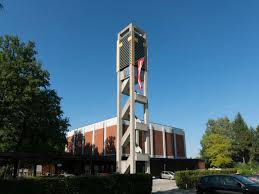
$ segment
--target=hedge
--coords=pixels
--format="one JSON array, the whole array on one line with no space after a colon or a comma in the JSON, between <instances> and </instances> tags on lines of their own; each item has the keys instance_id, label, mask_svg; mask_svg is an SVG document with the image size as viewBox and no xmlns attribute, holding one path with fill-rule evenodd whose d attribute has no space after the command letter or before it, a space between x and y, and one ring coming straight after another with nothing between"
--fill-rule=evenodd
<instances>
[{"instance_id":1,"label":"hedge","mask_svg":"<svg viewBox=\"0 0 259 194\"><path fill-rule=\"evenodd\" d=\"M74 177L61 178L55 177L57 178L28 178L9 180L0 180L1 193L10 194L98 194L102 193L109 194L150 194L152 191L152 179L151 175L145 174L122 175L116 174L117 175L103 176Z\"/></svg>"},{"instance_id":2,"label":"hedge","mask_svg":"<svg viewBox=\"0 0 259 194\"><path fill-rule=\"evenodd\" d=\"M177 171L175 175L176 185L181 189L191 189L195 188L201 176L217 174L234 174L238 171L235 169L223 169L221 170L193 170Z\"/></svg>"}]
</instances>

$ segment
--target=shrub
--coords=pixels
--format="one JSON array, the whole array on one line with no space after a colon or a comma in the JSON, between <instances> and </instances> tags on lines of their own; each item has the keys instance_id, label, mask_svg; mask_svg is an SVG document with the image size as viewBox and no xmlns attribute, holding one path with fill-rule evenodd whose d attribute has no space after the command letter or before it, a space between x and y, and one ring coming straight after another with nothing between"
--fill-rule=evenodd
<instances>
[{"instance_id":1,"label":"shrub","mask_svg":"<svg viewBox=\"0 0 259 194\"><path fill-rule=\"evenodd\" d=\"M249 175L258 174L259 172L259 164L257 163L239 163L235 165L235 167L237 170L237 172L243 175Z\"/></svg>"},{"instance_id":2,"label":"shrub","mask_svg":"<svg viewBox=\"0 0 259 194\"><path fill-rule=\"evenodd\" d=\"M191 189L195 188L201 176L217 174L233 174L237 172L237 170L235 169L225 169L221 170L193 170L177 171L176 174L175 178L176 180L176 185L181 189Z\"/></svg>"},{"instance_id":3,"label":"shrub","mask_svg":"<svg viewBox=\"0 0 259 194\"><path fill-rule=\"evenodd\" d=\"M133 175L115 175L98 177L98 176L79 177L57 178L46 178L42 177L17 179L13 180L0 180L1 193L10 194L35 194L33 193L42 194L97 194L101 193L110 194L150 194L152 190L152 179L151 175L143 174L137 174Z\"/></svg>"},{"instance_id":4,"label":"shrub","mask_svg":"<svg viewBox=\"0 0 259 194\"><path fill-rule=\"evenodd\" d=\"M12 169L10 165L6 165L1 167L0 168L0 179L7 179L12 178Z\"/></svg>"}]
</instances>

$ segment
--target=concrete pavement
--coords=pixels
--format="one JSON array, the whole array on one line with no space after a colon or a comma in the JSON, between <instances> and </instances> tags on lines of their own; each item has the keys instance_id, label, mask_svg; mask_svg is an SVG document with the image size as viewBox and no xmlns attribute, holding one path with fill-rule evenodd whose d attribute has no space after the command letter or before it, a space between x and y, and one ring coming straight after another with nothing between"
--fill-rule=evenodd
<instances>
[{"instance_id":1,"label":"concrete pavement","mask_svg":"<svg viewBox=\"0 0 259 194\"><path fill-rule=\"evenodd\" d=\"M177 186L176 185L175 180L158 179L154 179L153 182L153 184L152 193L157 194L196 194L196 192L195 191L183 190L179 190Z\"/></svg>"}]
</instances>

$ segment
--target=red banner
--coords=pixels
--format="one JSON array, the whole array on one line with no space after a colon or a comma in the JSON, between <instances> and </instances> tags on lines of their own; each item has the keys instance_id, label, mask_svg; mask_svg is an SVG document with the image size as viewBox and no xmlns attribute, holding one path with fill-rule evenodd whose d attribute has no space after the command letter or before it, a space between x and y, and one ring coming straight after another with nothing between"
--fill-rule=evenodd
<instances>
[{"instance_id":1,"label":"red banner","mask_svg":"<svg viewBox=\"0 0 259 194\"><path fill-rule=\"evenodd\" d=\"M141 78L141 70L144 63L144 58L142 58L137 61L138 63L138 86L139 90L142 90L143 88Z\"/></svg>"}]
</instances>

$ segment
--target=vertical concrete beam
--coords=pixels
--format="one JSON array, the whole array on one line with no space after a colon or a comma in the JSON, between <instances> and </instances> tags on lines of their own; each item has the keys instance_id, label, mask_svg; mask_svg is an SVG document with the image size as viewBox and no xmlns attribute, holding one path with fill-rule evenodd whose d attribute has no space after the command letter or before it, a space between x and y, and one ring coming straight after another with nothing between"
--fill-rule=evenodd
<instances>
[{"instance_id":1,"label":"vertical concrete beam","mask_svg":"<svg viewBox=\"0 0 259 194\"><path fill-rule=\"evenodd\" d=\"M140 137L139 139L140 135L139 130L136 130L136 145L139 146L140 144Z\"/></svg>"},{"instance_id":2,"label":"vertical concrete beam","mask_svg":"<svg viewBox=\"0 0 259 194\"><path fill-rule=\"evenodd\" d=\"M145 132L145 154L148 154L150 157L150 134L149 132ZM144 96L148 99L148 76L147 67L144 73ZM148 105L148 100L147 103L144 106L144 123L147 124L149 123ZM145 164L146 173L149 173L150 175L150 160L148 161L146 161ZM147 55L147 47L145 47L145 59L146 67L148 66Z\"/></svg>"},{"instance_id":3,"label":"vertical concrete beam","mask_svg":"<svg viewBox=\"0 0 259 194\"><path fill-rule=\"evenodd\" d=\"M163 146L163 158L166 158L166 146L165 133L165 129L166 128L162 127L162 132Z\"/></svg>"},{"instance_id":4,"label":"vertical concrete beam","mask_svg":"<svg viewBox=\"0 0 259 194\"><path fill-rule=\"evenodd\" d=\"M184 148L185 158L187 158L186 147L185 132L183 136L184 142Z\"/></svg>"},{"instance_id":5,"label":"vertical concrete beam","mask_svg":"<svg viewBox=\"0 0 259 194\"><path fill-rule=\"evenodd\" d=\"M149 124L150 138L150 146L151 150L150 148L151 157L154 157L153 144L153 128L151 124Z\"/></svg>"},{"instance_id":6,"label":"vertical concrete beam","mask_svg":"<svg viewBox=\"0 0 259 194\"><path fill-rule=\"evenodd\" d=\"M85 128L83 128L82 131L82 155L84 155L85 141L85 134L84 136L85 132Z\"/></svg>"},{"instance_id":7,"label":"vertical concrete beam","mask_svg":"<svg viewBox=\"0 0 259 194\"><path fill-rule=\"evenodd\" d=\"M177 153L177 147L176 136L175 129L174 131L174 151L175 155L174 153L174 158L178 158Z\"/></svg>"},{"instance_id":8,"label":"vertical concrete beam","mask_svg":"<svg viewBox=\"0 0 259 194\"><path fill-rule=\"evenodd\" d=\"M76 130L74 130L73 141L73 156L75 153L75 147L76 137L75 139Z\"/></svg>"},{"instance_id":9,"label":"vertical concrete beam","mask_svg":"<svg viewBox=\"0 0 259 194\"><path fill-rule=\"evenodd\" d=\"M106 152L107 140L107 124L105 123L107 123L106 119L103 123L104 135L103 146L104 144L103 149L104 156L106 156Z\"/></svg>"},{"instance_id":10,"label":"vertical concrete beam","mask_svg":"<svg viewBox=\"0 0 259 194\"><path fill-rule=\"evenodd\" d=\"M92 155L94 155L95 143L95 126L94 124L92 135Z\"/></svg>"},{"instance_id":11,"label":"vertical concrete beam","mask_svg":"<svg viewBox=\"0 0 259 194\"><path fill-rule=\"evenodd\" d=\"M121 146L122 130L122 122L121 118L122 104L122 100L121 85L122 85L121 81L119 68L120 64L120 54L119 50L120 48L119 43L120 45L119 38L119 33L118 36L116 51L116 56L117 80L117 124L116 143L116 171L117 173L121 173L121 162L122 150Z\"/></svg>"},{"instance_id":12,"label":"vertical concrete beam","mask_svg":"<svg viewBox=\"0 0 259 194\"><path fill-rule=\"evenodd\" d=\"M133 26L131 24L130 29L132 38L131 39L131 46L132 44L131 51L131 57L132 65L131 63L129 67L130 69L130 111L130 153L130 173L132 174L136 173L136 168L135 153L135 149L136 145L135 144L136 140L135 133L136 132L135 127L135 66L134 68L135 60L134 49L135 45L134 34Z\"/></svg>"}]
</instances>

